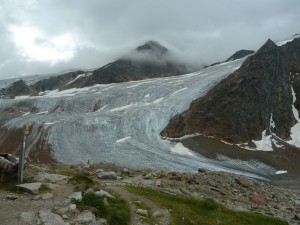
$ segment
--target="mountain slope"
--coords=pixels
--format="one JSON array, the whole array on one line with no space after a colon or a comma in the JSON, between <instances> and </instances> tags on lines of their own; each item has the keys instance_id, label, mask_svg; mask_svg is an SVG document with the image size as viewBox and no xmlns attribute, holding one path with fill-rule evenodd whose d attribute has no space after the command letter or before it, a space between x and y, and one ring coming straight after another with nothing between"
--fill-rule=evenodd
<instances>
[{"instance_id":1,"label":"mountain slope","mask_svg":"<svg viewBox=\"0 0 300 225\"><path fill-rule=\"evenodd\" d=\"M162 136L173 137L180 137L187 134L199 133L210 136L214 136L220 139L233 143L242 143L261 139L263 130L267 132L271 129L276 135L284 139L290 137L290 129L296 122L292 110L292 98L291 87L289 79L289 73L286 61L279 47L269 39L254 55L249 57L238 70L222 81L207 93L208 94L192 102L188 111L182 115L178 115L171 120L169 124L162 132ZM270 126L272 119L275 123L275 129Z\"/></svg>"}]
</instances>

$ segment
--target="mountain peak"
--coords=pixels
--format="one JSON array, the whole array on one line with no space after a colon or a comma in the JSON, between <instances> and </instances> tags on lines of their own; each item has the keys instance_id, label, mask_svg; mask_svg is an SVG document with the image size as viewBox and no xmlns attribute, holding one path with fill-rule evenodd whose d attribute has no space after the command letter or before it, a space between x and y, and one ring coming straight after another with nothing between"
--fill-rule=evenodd
<instances>
[{"instance_id":1,"label":"mountain peak","mask_svg":"<svg viewBox=\"0 0 300 225\"><path fill-rule=\"evenodd\" d=\"M166 53L168 50L167 48L162 45L159 42L151 40L149 41L148 41L143 45L140 46L136 48L136 51L141 52L149 52L154 53L158 55L162 55Z\"/></svg>"}]
</instances>

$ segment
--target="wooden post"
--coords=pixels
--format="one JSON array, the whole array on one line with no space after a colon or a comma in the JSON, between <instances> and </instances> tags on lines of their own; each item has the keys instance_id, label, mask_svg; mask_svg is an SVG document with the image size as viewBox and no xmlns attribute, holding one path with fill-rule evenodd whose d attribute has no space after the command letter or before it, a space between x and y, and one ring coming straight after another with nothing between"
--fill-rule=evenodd
<instances>
[{"instance_id":1,"label":"wooden post","mask_svg":"<svg viewBox=\"0 0 300 225\"><path fill-rule=\"evenodd\" d=\"M25 158L26 142L26 135L30 134L29 133L29 124L27 123L26 122L25 126L23 139L21 152L19 160L18 173L18 183L23 183L24 175L24 168Z\"/></svg>"}]
</instances>

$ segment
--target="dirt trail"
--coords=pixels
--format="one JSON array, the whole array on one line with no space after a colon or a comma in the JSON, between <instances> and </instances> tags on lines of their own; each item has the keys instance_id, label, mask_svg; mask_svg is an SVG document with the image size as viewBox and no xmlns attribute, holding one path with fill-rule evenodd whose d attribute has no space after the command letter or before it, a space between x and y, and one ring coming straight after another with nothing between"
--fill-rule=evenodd
<instances>
[{"instance_id":1,"label":"dirt trail","mask_svg":"<svg viewBox=\"0 0 300 225\"><path fill-rule=\"evenodd\" d=\"M147 222L143 222L140 220L140 216L136 212L139 207L138 208L136 204L133 203L139 201L146 206L147 210L148 208L149 217L152 217L153 213L158 212L160 212L160 216L156 219L159 224L162 225L169 225L171 220L170 212L166 209L161 209L157 204L150 200L140 195L128 192L124 187L110 186L106 187L112 191L116 193L123 199L127 202L130 208L131 220L131 225L148 225L148 223Z\"/></svg>"}]
</instances>

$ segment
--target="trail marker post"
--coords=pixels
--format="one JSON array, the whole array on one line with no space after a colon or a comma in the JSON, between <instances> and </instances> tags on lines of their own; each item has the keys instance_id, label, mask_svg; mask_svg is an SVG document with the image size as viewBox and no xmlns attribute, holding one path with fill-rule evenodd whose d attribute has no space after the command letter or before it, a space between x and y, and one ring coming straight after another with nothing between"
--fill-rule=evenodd
<instances>
[{"instance_id":1,"label":"trail marker post","mask_svg":"<svg viewBox=\"0 0 300 225\"><path fill-rule=\"evenodd\" d=\"M28 123L26 123L24 127L24 134L23 139L21 152L19 160L18 173L18 183L23 183L24 173L25 154L26 146L26 136L29 135L30 131L30 127Z\"/></svg>"}]
</instances>

